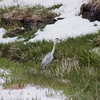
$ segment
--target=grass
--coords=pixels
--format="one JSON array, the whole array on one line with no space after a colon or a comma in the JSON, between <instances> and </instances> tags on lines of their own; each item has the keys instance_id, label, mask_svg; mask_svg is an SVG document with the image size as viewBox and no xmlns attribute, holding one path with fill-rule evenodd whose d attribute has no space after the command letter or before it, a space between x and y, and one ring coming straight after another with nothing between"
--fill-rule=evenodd
<instances>
[{"instance_id":1,"label":"grass","mask_svg":"<svg viewBox=\"0 0 100 100\"><path fill-rule=\"evenodd\" d=\"M17 41L10 43L5 44L1 43L0 44L0 62L1 66L0 67L6 70L10 69L10 73L7 75L0 74L1 77L5 77L6 78L6 82L7 83L3 84L5 88L11 88L11 86L14 86L14 88L23 88L25 85L30 84L38 85L42 87L51 87L55 89L56 90L63 90L63 93L67 96L65 97L69 97L69 100L80 100L99 100L100 96L100 67L99 69L100 63L100 54L98 51L99 55L97 53L93 52L93 49L96 48L98 41L100 41L99 36L100 38L100 31L97 32L99 33L90 34L83 36L79 36L75 38L69 38L61 42L56 45L56 49L54 55L54 59L51 64L50 63L46 70L40 70L40 66L43 58L48 52L52 50L53 42L51 41L45 41L45 40L32 43L33 42L27 42L30 38L34 37L34 33L38 30L32 30L34 31L29 31L27 32L23 35L19 36L19 38L23 38L24 36L25 41ZM48 9L52 9L56 8L56 6L54 6L44 10L44 8L40 6L36 6L38 7L28 8L27 11L32 12L36 12L41 13L43 17L47 17L47 15L49 15ZM15 9L19 9L19 5L18 8L12 8L14 7L2 9L0 10L2 13L11 11ZM2 25L8 29L12 27L13 26L6 27L3 22ZM57 8L61 6L57 4Z\"/></svg>"},{"instance_id":2,"label":"grass","mask_svg":"<svg viewBox=\"0 0 100 100\"><path fill-rule=\"evenodd\" d=\"M43 40L42 42L38 41L38 42L24 44L23 42L17 42L5 44L0 44L0 51L2 55L0 59L0 64L2 65L1 67L5 69L9 69L11 72L9 76L10 78L11 76L11 80L10 81L7 75L7 79L4 85L5 89L7 86L14 85L18 85L19 88L24 87L26 83L27 84L32 84L39 85L45 87L52 87L57 90L63 90L65 95L76 100L99 100L99 94L100 90L99 89L100 85L99 81L100 77L100 68L99 70L100 62L100 55L97 55L94 51L94 53L90 51L95 47L96 41L94 40L100 36L100 32L96 33L98 34L89 34L87 35L74 38L69 38L56 45L56 49L54 55L54 59L52 63L50 64L46 70L41 71L40 68L41 63L42 59L47 52L51 51L53 42L51 41L48 42ZM92 43L88 43L91 39Z\"/></svg>"}]
</instances>

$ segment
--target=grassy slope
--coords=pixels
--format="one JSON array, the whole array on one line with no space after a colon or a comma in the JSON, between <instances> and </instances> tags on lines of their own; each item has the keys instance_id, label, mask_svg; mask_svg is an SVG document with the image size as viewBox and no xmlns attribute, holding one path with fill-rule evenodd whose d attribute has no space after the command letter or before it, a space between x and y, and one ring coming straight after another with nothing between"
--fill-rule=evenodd
<instances>
[{"instance_id":1,"label":"grassy slope","mask_svg":"<svg viewBox=\"0 0 100 100\"><path fill-rule=\"evenodd\" d=\"M34 84L39 85L45 87L52 87L55 89L59 90L59 89L63 90L67 97L75 98L73 99L76 100L99 100L100 84L99 82L100 78L100 56L93 52L92 51L95 47L99 40L100 34L100 32L96 33L87 35L74 38L69 38L56 45L56 49L54 54L54 58L53 62L49 65L47 69L42 71L40 69L41 62L43 57L50 51L51 51L53 43L50 41L48 42L43 40L42 42L38 41L34 43L25 43L23 42L24 41L5 44L0 44L0 56L1 54L0 62L1 66L0 67L4 69L8 69L12 72L8 75L4 77L6 77L6 82L4 85L5 88L15 85L14 89L15 87L16 89L16 85L20 88L27 84ZM26 40L30 38L31 33L29 37L26 33L25 38ZM5 12L11 11L7 9L6 8ZM11 10L15 9L12 6ZM2 13L5 10L1 10ZM10 28L8 28L4 25L8 30ZM11 77L11 80L9 80L9 77ZM20 38L24 36L19 36ZM4 24L2 23L1 27ZM4 76L5 75L0 75L0 76Z\"/></svg>"},{"instance_id":2,"label":"grassy slope","mask_svg":"<svg viewBox=\"0 0 100 100\"><path fill-rule=\"evenodd\" d=\"M45 41L33 43L28 43L24 44L23 42L18 42L6 44L0 44L1 48L0 50L3 52L3 58L0 58L0 63L2 66L0 67L10 69L12 73L10 74L11 80L12 81L6 81L5 87L13 84L17 84L19 86L17 87L22 87L26 84L30 83L34 84L38 84L42 86L49 86L54 88L58 90L59 89L65 90L64 91L65 94L75 98L75 99L82 100L89 100L94 99L98 100L99 98L99 90L100 68L99 70L100 62L100 56L92 52L90 52L94 47L97 41L96 42L97 39L100 35L100 33L96 33L98 34L92 34L84 36L82 36L74 38L69 38L66 40L56 45L56 50L54 55L54 59L53 61L44 72L40 70L41 61L43 57L46 53L52 49L52 44L51 40L50 42ZM73 62L73 61L78 61L78 64L74 65ZM68 61L68 57L71 61L72 59L72 63L69 63ZM88 43L91 39L92 43ZM8 49L5 48L9 47L8 48ZM70 70L67 69L70 68ZM14 49L11 48L13 47Z\"/></svg>"}]
</instances>

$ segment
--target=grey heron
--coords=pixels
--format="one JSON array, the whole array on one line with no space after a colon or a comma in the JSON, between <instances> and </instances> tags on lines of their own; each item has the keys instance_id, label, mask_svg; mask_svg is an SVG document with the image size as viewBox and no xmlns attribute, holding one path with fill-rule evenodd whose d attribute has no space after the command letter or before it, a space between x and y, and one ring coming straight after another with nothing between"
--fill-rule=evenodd
<instances>
[{"instance_id":1,"label":"grey heron","mask_svg":"<svg viewBox=\"0 0 100 100\"><path fill-rule=\"evenodd\" d=\"M56 41L60 41L60 39L56 38L55 38L53 47L51 52L50 52L43 58L41 66L41 69L43 69L53 60L53 56L55 49Z\"/></svg>"}]
</instances>

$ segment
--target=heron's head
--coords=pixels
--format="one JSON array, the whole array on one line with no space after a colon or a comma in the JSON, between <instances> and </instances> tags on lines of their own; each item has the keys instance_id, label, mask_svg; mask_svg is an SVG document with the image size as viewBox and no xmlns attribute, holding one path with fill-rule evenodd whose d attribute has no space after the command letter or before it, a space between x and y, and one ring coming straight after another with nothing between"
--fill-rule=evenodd
<instances>
[{"instance_id":1,"label":"heron's head","mask_svg":"<svg viewBox=\"0 0 100 100\"><path fill-rule=\"evenodd\" d=\"M55 38L55 41L59 42L63 41L61 39L57 38Z\"/></svg>"}]
</instances>

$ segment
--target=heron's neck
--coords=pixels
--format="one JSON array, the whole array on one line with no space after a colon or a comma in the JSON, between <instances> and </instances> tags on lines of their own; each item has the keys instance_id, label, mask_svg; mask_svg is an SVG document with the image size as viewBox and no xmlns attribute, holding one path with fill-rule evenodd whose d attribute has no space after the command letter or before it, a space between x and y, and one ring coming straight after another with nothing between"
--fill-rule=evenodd
<instances>
[{"instance_id":1,"label":"heron's neck","mask_svg":"<svg viewBox=\"0 0 100 100\"><path fill-rule=\"evenodd\" d=\"M53 54L55 50L55 48L56 42L54 40L53 50L52 48L51 54Z\"/></svg>"}]
</instances>

